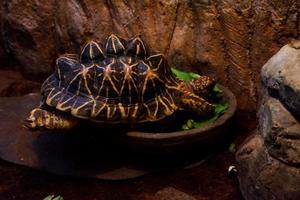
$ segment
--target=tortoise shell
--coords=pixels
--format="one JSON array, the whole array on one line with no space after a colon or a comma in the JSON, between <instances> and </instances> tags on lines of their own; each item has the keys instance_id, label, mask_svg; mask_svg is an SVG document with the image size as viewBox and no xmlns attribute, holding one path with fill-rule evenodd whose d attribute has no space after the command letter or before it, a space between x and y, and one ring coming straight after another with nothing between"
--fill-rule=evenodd
<instances>
[{"instance_id":1,"label":"tortoise shell","mask_svg":"<svg viewBox=\"0 0 300 200\"><path fill-rule=\"evenodd\" d=\"M112 34L106 41L104 48L99 43L92 41L86 44L82 50L81 55L65 54L57 59L55 71L44 83L42 87L41 92L43 98L42 103L61 111L70 113L74 116L78 118L88 119L97 122L135 122L154 121L159 120L174 113L178 108L175 102L176 94L169 89L177 86L177 82L169 68L166 60L162 54L157 54L148 56L148 50L140 37L135 37L126 41Z\"/></svg>"}]
</instances>

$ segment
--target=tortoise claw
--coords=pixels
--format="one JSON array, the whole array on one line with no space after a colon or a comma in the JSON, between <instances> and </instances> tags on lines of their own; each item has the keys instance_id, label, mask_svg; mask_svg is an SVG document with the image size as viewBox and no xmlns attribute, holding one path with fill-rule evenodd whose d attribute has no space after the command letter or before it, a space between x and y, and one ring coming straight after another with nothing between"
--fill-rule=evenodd
<instances>
[{"instance_id":1,"label":"tortoise claw","mask_svg":"<svg viewBox=\"0 0 300 200\"><path fill-rule=\"evenodd\" d=\"M23 127L24 127L31 130L37 130L44 127L43 121L42 119L44 115L45 110L44 112L43 110L39 108L36 108L32 110L29 117L28 118L23 120Z\"/></svg>"},{"instance_id":2,"label":"tortoise claw","mask_svg":"<svg viewBox=\"0 0 300 200\"><path fill-rule=\"evenodd\" d=\"M37 128L31 119L28 118L22 121L22 125L24 128L32 130L32 131L37 130Z\"/></svg>"}]
</instances>

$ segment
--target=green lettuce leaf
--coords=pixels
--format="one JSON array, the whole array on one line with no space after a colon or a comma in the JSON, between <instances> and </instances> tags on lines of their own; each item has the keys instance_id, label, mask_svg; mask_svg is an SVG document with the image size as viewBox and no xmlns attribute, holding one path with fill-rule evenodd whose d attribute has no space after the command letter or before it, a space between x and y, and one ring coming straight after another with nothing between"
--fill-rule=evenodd
<instances>
[{"instance_id":1,"label":"green lettuce leaf","mask_svg":"<svg viewBox=\"0 0 300 200\"><path fill-rule=\"evenodd\" d=\"M46 197L42 200L64 200L63 197L59 196L57 196L55 197L54 195L50 195Z\"/></svg>"},{"instance_id":2,"label":"green lettuce leaf","mask_svg":"<svg viewBox=\"0 0 300 200\"><path fill-rule=\"evenodd\" d=\"M230 152L234 154L236 151L236 147L235 143L231 143L228 149L229 151Z\"/></svg>"},{"instance_id":3,"label":"green lettuce leaf","mask_svg":"<svg viewBox=\"0 0 300 200\"><path fill-rule=\"evenodd\" d=\"M216 94L221 94L222 92L221 88L218 87L218 85L215 85L213 89L213 92Z\"/></svg>"},{"instance_id":4,"label":"green lettuce leaf","mask_svg":"<svg viewBox=\"0 0 300 200\"><path fill-rule=\"evenodd\" d=\"M184 130L188 130L194 128L198 128L203 127L209 124L214 122L215 121L226 112L229 106L228 103L219 103L214 105L214 113L211 117L207 118L200 119L194 120L196 119L189 119L182 125L182 129Z\"/></svg>"},{"instance_id":5,"label":"green lettuce leaf","mask_svg":"<svg viewBox=\"0 0 300 200\"><path fill-rule=\"evenodd\" d=\"M175 78L177 78L184 81L189 81L200 77L200 75L192 72L186 72L179 70L175 68L171 68L172 73L177 77Z\"/></svg>"}]
</instances>

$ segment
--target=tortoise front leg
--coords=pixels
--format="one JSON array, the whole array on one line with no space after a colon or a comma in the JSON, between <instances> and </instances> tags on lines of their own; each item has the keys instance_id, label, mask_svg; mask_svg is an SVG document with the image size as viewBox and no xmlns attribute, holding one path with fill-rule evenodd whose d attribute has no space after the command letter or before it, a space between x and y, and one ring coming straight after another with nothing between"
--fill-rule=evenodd
<instances>
[{"instance_id":1,"label":"tortoise front leg","mask_svg":"<svg viewBox=\"0 0 300 200\"><path fill-rule=\"evenodd\" d=\"M44 110L40 108L36 108L31 111L31 112L29 117L25 120L24 121L24 126L30 129L46 129L51 130L70 129L74 127L77 123L77 121L75 118L64 116L58 113L53 113L46 110Z\"/></svg>"},{"instance_id":2,"label":"tortoise front leg","mask_svg":"<svg viewBox=\"0 0 300 200\"><path fill-rule=\"evenodd\" d=\"M182 97L181 100L181 108L195 113L198 115L203 116L211 115L213 112L213 108L214 108L212 104L208 102L204 99L198 96L193 93L189 92L184 92Z\"/></svg>"},{"instance_id":3,"label":"tortoise front leg","mask_svg":"<svg viewBox=\"0 0 300 200\"><path fill-rule=\"evenodd\" d=\"M195 113L198 115L203 116L207 116L212 114L214 109L214 106L205 99L205 96L210 93L211 90L214 85L214 80L208 77L202 76L197 79L193 81L191 81L187 83L183 81L180 81L178 85L177 90L174 92L179 92L180 94L179 99L178 97L179 103L179 108L182 110L187 110Z\"/></svg>"}]
</instances>

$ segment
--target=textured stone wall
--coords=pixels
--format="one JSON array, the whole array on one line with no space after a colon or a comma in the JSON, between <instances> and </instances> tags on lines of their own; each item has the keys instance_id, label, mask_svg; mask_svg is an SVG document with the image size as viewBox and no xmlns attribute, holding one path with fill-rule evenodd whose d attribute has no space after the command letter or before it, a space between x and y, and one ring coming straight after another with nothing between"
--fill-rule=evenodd
<instances>
[{"instance_id":1,"label":"textured stone wall","mask_svg":"<svg viewBox=\"0 0 300 200\"><path fill-rule=\"evenodd\" d=\"M154 0L66 0L62 1L58 0L43 1L39 0L2 0L0 12L1 35L0 44L0 58L4 56L4 52L9 52L20 65L19 70L29 78L43 77L51 72L56 57L65 52L78 52L80 48L87 40L94 39L102 42L110 33L115 33L122 37L127 38L140 33L151 47L166 54L171 66L184 69L216 76L220 82L230 87L238 97L240 109L250 111L256 109L257 87L259 80L259 72L262 65L282 46L292 38L299 38L300 32L300 4L298 0L191 0L166 0L162 1Z\"/></svg>"},{"instance_id":2,"label":"textured stone wall","mask_svg":"<svg viewBox=\"0 0 300 200\"><path fill-rule=\"evenodd\" d=\"M260 107L257 116L258 120L258 130L251 136L240 146L236 156L240 186L241 192L246 200L251 200L255 199L264 200L296 200L300 199L300 122L299 118L300 104L300 87L299 83L300 65L300 40L284 46L262 67L262 86Z\"/></svg>"}]
</instances>

